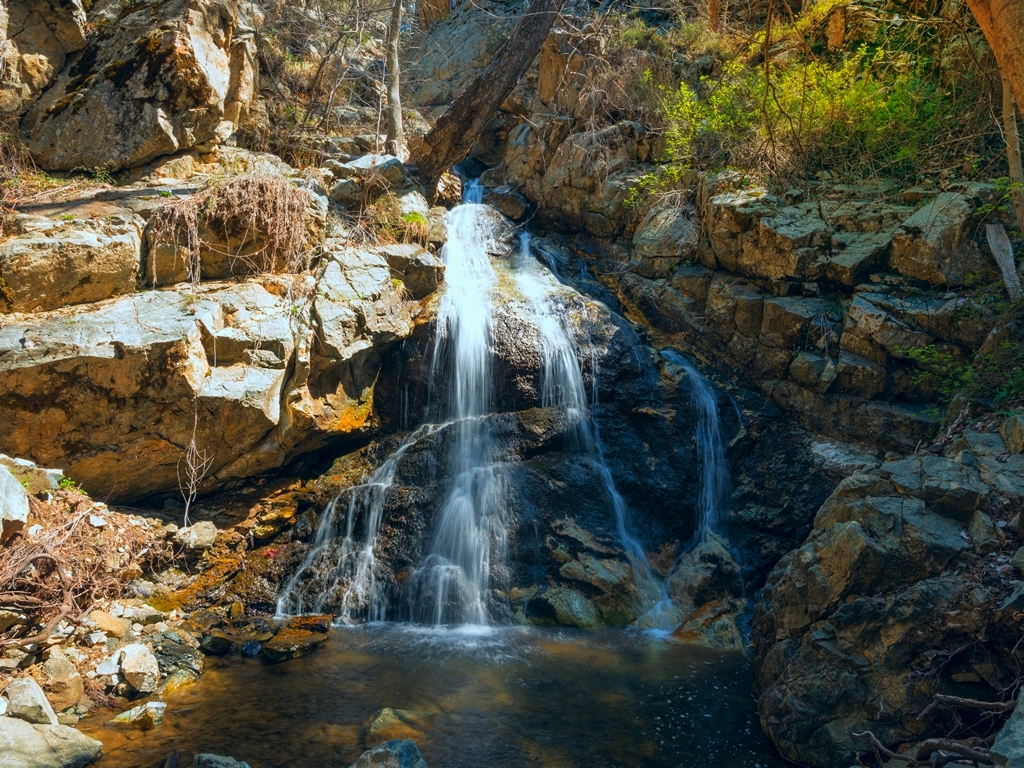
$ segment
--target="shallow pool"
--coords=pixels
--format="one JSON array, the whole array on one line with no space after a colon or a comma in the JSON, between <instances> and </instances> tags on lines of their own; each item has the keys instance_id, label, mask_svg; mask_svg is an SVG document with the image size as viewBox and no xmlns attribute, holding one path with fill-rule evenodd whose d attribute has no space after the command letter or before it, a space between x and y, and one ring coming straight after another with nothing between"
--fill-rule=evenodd
<instances>
[{"instance_id":1,"label":"shallow pool","mask_svg":"<svg viewBox=\"0 0 1024 768\"><path fill-rule=\"evenodd\" d=\"M387 735L415 738L431 768L510 768L524 766L571 768L631 767L642 768L778 768L785 764L760 730L750 689L751 667L743 656L682 645L637 632L475 628L444 630L392 624L335 630L328 645L312 656L272 666L256 660L210 660L208 671L197 684L171 695L163 724L148 733L104 726L102 713L82 722L80 729L104 742L105 750L96 768L159 767L172 751L181 751L183 767L197 751L230 755L257 768L346 768L366 747L372 721L384 707L396 710L380 719L376 728Z\"/></svg>"}]
</instances>

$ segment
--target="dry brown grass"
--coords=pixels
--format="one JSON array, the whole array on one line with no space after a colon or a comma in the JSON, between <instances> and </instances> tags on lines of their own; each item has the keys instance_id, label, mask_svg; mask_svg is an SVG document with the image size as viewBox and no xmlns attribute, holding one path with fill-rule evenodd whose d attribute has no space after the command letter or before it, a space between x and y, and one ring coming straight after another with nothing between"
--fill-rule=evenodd
<instances>
[{"instance_id":1,"label":"dry brown grass","mask_svg":"<svg viewBox=\"0 0 1024 768\"><path fill-rule=\"evenodd\" d=\"M171 562L173 554L169 544L154 537L138 519L97 506L85 495L75 490L59 490L48 503L31 497L30 526L40 524L43 528L34 535L18 534L0 552L0 606L23 613L28 617L27 623L17 624L0 634L0 646L17 646L44 641L62 620L77 621L100 602L125 596L131 591L130 582L144 573ZM89 517L99 514L107 521L103 527L91 526Z\"/></svg>"},{"instance_id":2,"label":"dry brown grass","mask_svg":"<svg viewBox=\"0 0 1024 768\"><path fill-rule=\"evenodd\" d=\"M154 243L168 243L187 252L189 280L195 285L201 278L203 252L214 252L244 263L250 272L281 272L300 273L310 269L313 249L307 229L307 194L281 178L252 175L245 175L208 187L187 198L169 201L154 214L152 229Z\"/></svg>"}]
</instances>

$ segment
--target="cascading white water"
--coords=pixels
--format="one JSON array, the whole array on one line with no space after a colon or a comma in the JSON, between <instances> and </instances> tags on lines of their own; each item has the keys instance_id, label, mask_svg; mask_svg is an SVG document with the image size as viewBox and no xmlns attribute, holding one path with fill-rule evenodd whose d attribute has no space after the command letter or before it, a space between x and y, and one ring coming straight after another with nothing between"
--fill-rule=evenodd
<instances>
[{"instance_id":1,"label":"cascading white water","mask_svg":"<svg viewBox=\"0 0 1024 768\"><path fill-rule=\"evenodd\" d=\"M426 557L414 570L407 589L409 612L414 621L437 625L489 623L488 596L491 567L506 556L510 482L492 417L493 306L499 279L489 254L495 250L479 183L466 185L464 203L447 214L448 240L440 255L446 269L446 288L439 307L431 379L445 395L440 424L425 424L407 437L364 484L343 490L325 510L313 544L278 600L279 615L336 608L341 621L384 621L387 607L377 579L376 549L387 495L404 454L419 441L443 429L450 429L443 461L446 484ZM597 471L615 513L618 537L633 568L639 592L650 608L639 624L670 632L677 618L665 582L653 572L641 542L630 532L629 513L605 459L594 414L597 406L597 359L592 346L589 354L594 387L588 398L581 362L583 351L570 326L566 300L575 294L531 255L529 235L523 235L520 250L511 267L518 291L528 304L528 321L537 328L542 348L542 406L562 409L571 426L566 447L587 457ZM666 358L684 368L691 377L700 474L699 523L694 545L703 543L714 528L727 479L714 390L706 380L676 352L665 351ZM406 420L407 404L403 404L403 427Z\"/></svg>"},{"instance_id":2,"label":"cascading white water","mask_svg":"<svg viewBox=\"0 0 1024 768\"><path fill-rule=\"evenodd\" d=\"M649 599L660 599L663 588L651 568L642 545L629 531L627 505L617 489L606 461L592 413L597 404L597 370L596 355L590 354L594 384L592 396L588 401L580 360L580 348L566 323L568 315L558 297L570 290L560 283L552 272L541 266L531 253L529 234L523 234L516 264L516 280L519 291L529 302L532 312L531 320L538 330L541 341L543 363L542 406L562 408L574 426L572 437L577 448L590 458L599 473L615 513L618 536L632 564L638 587Z\"/></svg>"},{"instance_id":3,"label":"cascading white water","mask_svg":"<svg viewBox=\"0 0 1024 768\"><path fill-rule=\"evenodd\" d=\"M358 620L383 621L386 617L386 607L377 587L375 550L382 521L386 494L393 484L400 461L407 451L426 436L433 434L448 425L425 424L407 437L396 451L390 455L364 483L344 489L325 508L313 542L298 570L291 578L279 597L276 609L280 617L306 612L321 613L327 605L338 606L338 618L347 624ZM344 529L339 529L341 508L345 510ZM362 531L357 531L357 524L362 520Z\"/></svg>"},{"instance_id":4,"label":"cascading white water","mask_svg":"<svg viewBox=\"0 0 1024 768\"><path fill-rule=\"evenodd\" d=\"M437 624L488 624L487 593L492 553L501 558L507 545L505 513L507 508L504 469L489 416L492 404L492 293L498 279L490 260L492 234L484 217L487 209L478 203L482 193L476 182L467 185L465 202L447 214L448 238L441 255L446 271L446 289L439 308L433 364L436 379L438 366L446 365L449 416L455 429L448 465L448 487L438 515L428 556L415 572L411 592L412 614L417 620Z\"/></svg>"},{"instance_id":5,"label":"cascading white water","mask_svg":"<svg viewBox=\"0 0 1024 768\"><path fill-rule=\"evenodd\" d=\"M700 487L697 506L698 516L698 526L694 538L694 545L703 544L719 524L720 506L728 485L728 470L719 420L717 394L708 380L681 355L673 350L667 349L661 353L666 359L682 368L691 380L691 406L697 417L695 428L696 448L700 471Z\"/></svg>"}]
</instances>

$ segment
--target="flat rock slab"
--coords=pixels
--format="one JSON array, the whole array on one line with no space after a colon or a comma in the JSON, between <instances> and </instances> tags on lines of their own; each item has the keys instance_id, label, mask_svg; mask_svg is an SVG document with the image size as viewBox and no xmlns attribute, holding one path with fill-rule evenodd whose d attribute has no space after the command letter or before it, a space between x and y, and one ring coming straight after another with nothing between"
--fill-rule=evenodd
<instances>
[{"instance_id":1,"label":"flat rock slab","mask_svg":"<svg viewBox=\"0 0 1024 768\"><path fill-rule=\"evenodd\" d=\"M0 768L83 768L99 757L102 749L101 742L88 737L73 728L61 725L44 725L32 724L10 717L0 717Z\"/></svg>"}]
</instances>

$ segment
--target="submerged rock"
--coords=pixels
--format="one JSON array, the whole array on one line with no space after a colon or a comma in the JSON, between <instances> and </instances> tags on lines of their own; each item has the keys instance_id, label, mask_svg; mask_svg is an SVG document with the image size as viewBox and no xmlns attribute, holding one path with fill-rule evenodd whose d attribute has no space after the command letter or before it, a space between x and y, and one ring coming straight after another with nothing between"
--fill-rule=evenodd
<instances>
[{"instance_id":1,"label":"submerged rock","mask_svg":"<svg viewBox=\"0 0 1024 768\"><path fill-rule=\"evenodd\" d=\"M193 761L193 768L250 768L249 764L236 760L232 757L222 756L209 753L202 753L194 756Z\"/></svg>"},{"instance_id":2,"label":"submerged rock","mask_svg":"<svg viewBox=\"0 0 1024 768\"><path fill-rule=\"evenodd\" d=\"M167 706L165 702L152 701L138 706L121 713L110 721L111 724L130 726L142 730L149 730L161 724Z\"/></svg>"},{"instance_id":3,"label":"submerged rock","mask_svg":"<svg viewBox=\"0 0 1024 768\"><path fill-rule=\"evenodd\" d=\"M56 724L44 725L34 725L12 717L0 717L0 764L5 768L83 768L99 757L103 746L101 742L88 737L71 727Z\"/></svg>"},{"instance_id":4,"label":"submerged rock","mask_svg":"<svg viewBox=\"0 0 1024 768\"><path fill-rule=\"evenodd\" d=\"M411 740L399 740L387 741L363 753L357 761L350 766L350 768L429 768L415 742Z\"/></svg>"},{"instance_id":5,"label":"submerged rock","mask_svg":"<svg viewBox=\"0 0 1024 768\"><path fill-rule=\"evenodd\" d=\"M268 661L276 663L310 654L325 644L328 638L328 634L320 631L312 631L305 629L294 629L288 628L280 631L262 646L261 653Z\"/></svg>"}]
</instances>

